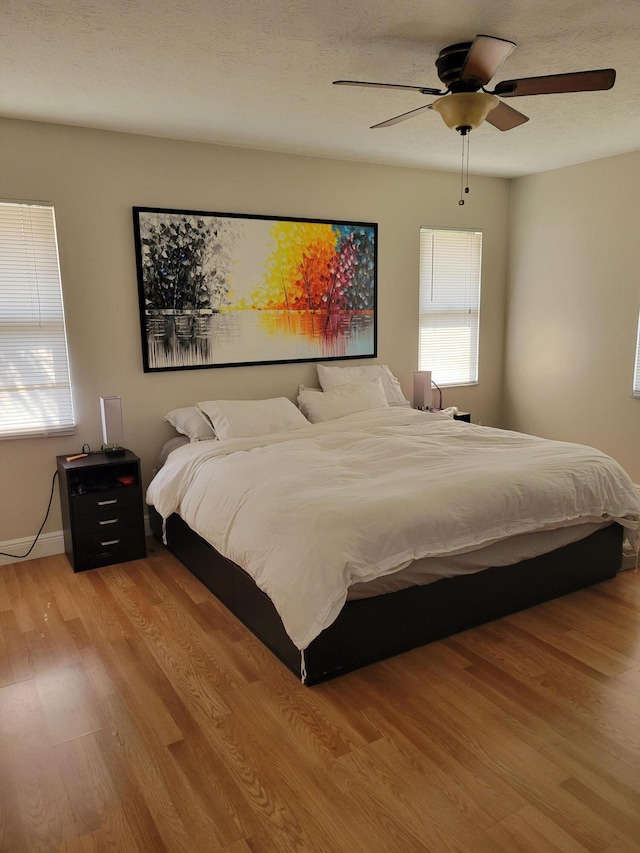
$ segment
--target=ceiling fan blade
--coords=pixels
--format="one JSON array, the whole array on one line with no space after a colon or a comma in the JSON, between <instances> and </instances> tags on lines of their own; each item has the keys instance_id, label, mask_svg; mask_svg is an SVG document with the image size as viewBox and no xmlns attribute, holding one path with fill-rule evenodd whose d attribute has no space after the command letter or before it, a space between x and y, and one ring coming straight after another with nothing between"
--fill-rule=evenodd
<instances>
[{"instance_id":1,"label":"ceiling fan blade","mask_svg":"<svg viewBox=\"0 0 640 853\"><path fill-rule=\"evenodd\" d=\"M460 79L465 82L473 82L482 87L489 82L506 59L517 46L514 42L487 35L477 35L472 43L460 73Z\"/></svg>"},{"instance_id":2,"label":"ceiling fan blade","mask_svg":"<svg viewBox=\"0 0 640 853\"><path fill-rule=\"evenodd\" d=\"M409 111L391 118L387 120L374 125L369 129L375 129L392 126L410 118L423 111L432 107L432 104L428 104Z\"/></svg>"},{"instance_id":3,"label":"ceiling fan blade","mask_svg":"<svg viewBox=\"0 0 640 853\"><path fill-rule=\"evenodd\" d=\"M432 95L441 95L445 93L438 89L433 88L407 85L398 84L382 83L360 81L338 80L333 82L334 85L340 85L366 87L384 88L388 88L404 90L417 91L423 94Z\"/></svg>"},{"instance_id":4,"label":"ceiling fan blade","mask_svg":"<svg viewBox=\"0 0 640 853\"><path fill-rule=\"evenodd\" d=\"M532 95L607 90L613 87L616 77L616 71L612 69L602 69L586 71L509 80L498 83L495 88L494 94L504 97L516 97Z\"/></svg>"},{"instance_id":5,"label":"ceiling fan blade","mask_svg":"<svg viewBox=\"0 0 640 853\"><path fill-rule=\"evenodd\" d=\"M486 121L501 131L506 131L526 123L529 119L528 117L501 101L496 107L489 112L485 120Z\"/></svg>"}]
</instances>

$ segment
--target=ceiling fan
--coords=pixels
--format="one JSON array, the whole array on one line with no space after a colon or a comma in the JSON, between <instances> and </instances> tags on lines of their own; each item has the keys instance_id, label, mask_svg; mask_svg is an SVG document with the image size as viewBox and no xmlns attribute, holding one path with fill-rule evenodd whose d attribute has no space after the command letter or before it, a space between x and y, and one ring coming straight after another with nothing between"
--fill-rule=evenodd
<instances>
[{"instance_id":1,"label":"ceiling fan","mask_svg":"<svg viewBox=\"0 0 640 853\"><path fill-rule=\"evenodd\" d=\"M477 35L473 41L450 45L440 51L435 63L438 76L445 89L387 83L341 80L334 81L334 85L343 85L397 89L415 91L425 95L439 96L435 101L373 125L375 129L391 126L420 114L423 110L434 109L439 113L447 126L464 136L485 121L504 132L528 122L528 117L504 103L501 99L534 95L606 90L614 85L616 74L615 69L603 69L506 80L498 83L491 92L485 88L503 63L516 47L514 42L489 35Z\"/></svg>"}]
</instances>

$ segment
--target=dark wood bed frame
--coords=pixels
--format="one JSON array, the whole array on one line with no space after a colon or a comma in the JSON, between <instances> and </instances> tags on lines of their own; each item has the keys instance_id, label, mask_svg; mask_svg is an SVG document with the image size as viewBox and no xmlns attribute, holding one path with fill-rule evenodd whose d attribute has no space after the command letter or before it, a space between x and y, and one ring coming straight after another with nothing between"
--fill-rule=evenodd
<instances>
[{"instance_id":1,"label":"dark wood bed frame","mask_svg":"<svg viewBox=\"0 0 640 853\"><path fill-rule=\"evenodd\" d=\"M305 651L306 685L315 684L369 664L613 577L621 566L623 529L613 524L596 531L588 537L544 555L523 561L516 565L489 569L474 574L454 577L372 598L347 602L337 619L316 638ZM167 548L297 676L301 678L301 654L289 638L272 603L244 570L221 555L174 513L167 521ZM150 519L153 534L162 541L162 519L151 506Z\"/></svg>"}]
</instances>

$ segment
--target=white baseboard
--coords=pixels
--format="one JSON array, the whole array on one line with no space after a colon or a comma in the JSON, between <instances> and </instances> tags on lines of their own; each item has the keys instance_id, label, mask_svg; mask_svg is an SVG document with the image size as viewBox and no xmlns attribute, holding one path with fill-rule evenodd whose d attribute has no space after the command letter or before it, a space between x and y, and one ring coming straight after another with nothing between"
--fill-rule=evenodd
<instances>
[{"instance_id":1,"label":"white baseboard","mask_svg":"<svg viewBox=\"0 0 640 853\"><path fill-rule=\"evenodd\" d=\"M0 555L0 565L4 565L64 553L64 542L62 530L49 533L41 534L33 549L29 555L25 557L12 557ZM33 542L34 537L5 541L0 544L0 552L5 552L9 554L26 554Z\"/></svg>"},{"instance_id":2,"label":"white baseboard","mask_svg":"<svg viewBox=\"0 0 640 853\"><path fill-rule=\"evenodd\" d=\"M0 555L0 566L65 553L63 530L41 534L28 557L12 557ZM26 554L33 542L35 534L31 537L0 542L0 552L11 554ZM148 515L144 515L146 537L151 535Z\"/></svg>"}]
</instances>

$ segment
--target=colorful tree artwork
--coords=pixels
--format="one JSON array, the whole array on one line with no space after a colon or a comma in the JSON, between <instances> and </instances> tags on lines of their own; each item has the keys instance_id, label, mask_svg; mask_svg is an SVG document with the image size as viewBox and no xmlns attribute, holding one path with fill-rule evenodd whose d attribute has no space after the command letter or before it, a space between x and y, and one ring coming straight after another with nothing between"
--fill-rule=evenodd
<instances>
[{"instance_id":1,"label":"colorful tree artwork","mask_svg":"<svg viewBox=\"0 0 640 853\"><path fill-rule=\"evenodd\" d=\"M372 223L283 219L237 214L225 214L150 208L133 208L144 371L366 357L376 356L376 292L377 226Z\"/></svg>"},{"instance_id":2,"label":"colorful tree artwork","mask_svg":"<svg viewBox=\"0 0 640 853\"><path fill-rule=\"evenodd\" d=\"M273 252L265 264L264 285L253 293L253 307L259 310L275 310L321 312L373 310L375 295L375 246L371 235L364 226L292 221L280 221L273 225L271 233L274 244Z\"/></svg>"}]
</instances>

